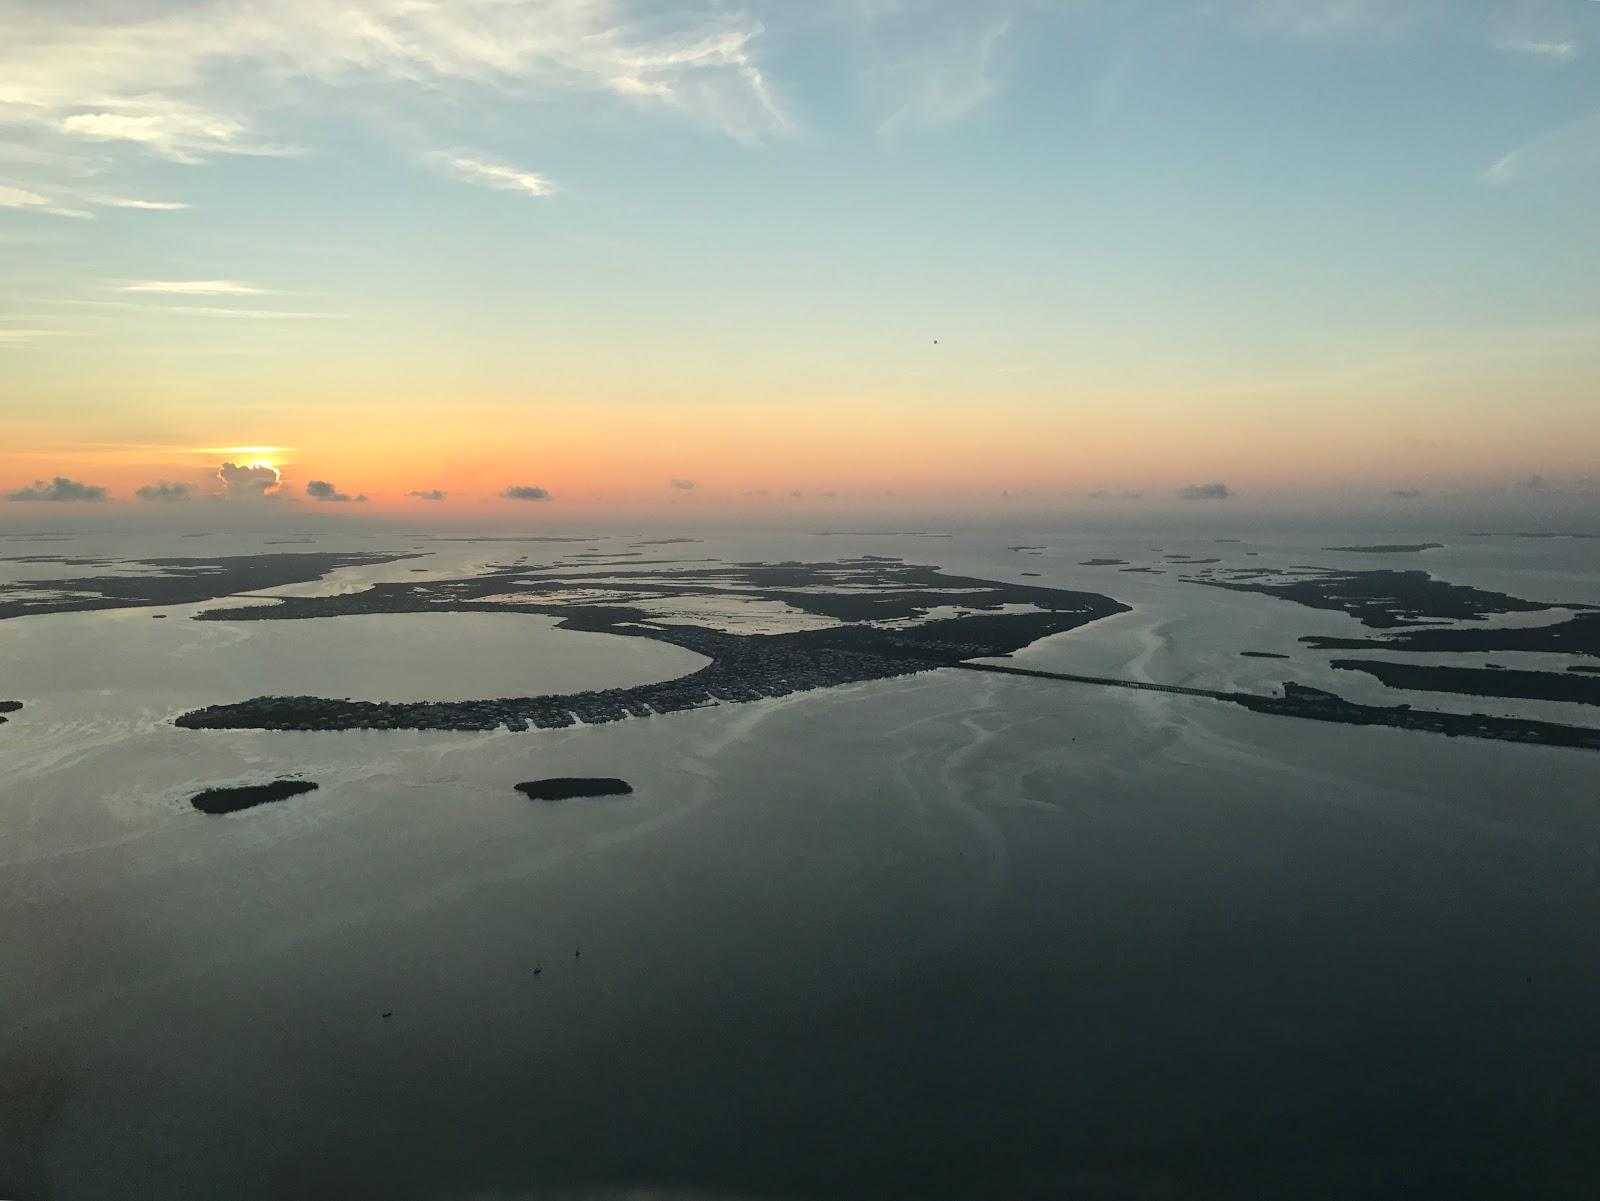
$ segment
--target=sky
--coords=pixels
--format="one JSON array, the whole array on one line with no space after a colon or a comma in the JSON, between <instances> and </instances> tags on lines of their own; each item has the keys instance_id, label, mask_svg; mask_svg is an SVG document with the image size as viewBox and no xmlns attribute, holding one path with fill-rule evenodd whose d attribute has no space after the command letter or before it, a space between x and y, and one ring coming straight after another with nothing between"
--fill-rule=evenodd
<instances>
[{"instance_id":1,"label":"sky","mask_svg":"<svg viewBox=\"0 0 1600 1201\"><path fill-rule=\"evenodd\" d=\"M532 521L591 511L808 511L825 506L994 509L1351 503L1400 509L1458 498L1600 510L1600 3L1595 0L786 0L0 0L0 520L72 510L278 504L338 512L524 514Z\"/></svg>"}]
</instances>

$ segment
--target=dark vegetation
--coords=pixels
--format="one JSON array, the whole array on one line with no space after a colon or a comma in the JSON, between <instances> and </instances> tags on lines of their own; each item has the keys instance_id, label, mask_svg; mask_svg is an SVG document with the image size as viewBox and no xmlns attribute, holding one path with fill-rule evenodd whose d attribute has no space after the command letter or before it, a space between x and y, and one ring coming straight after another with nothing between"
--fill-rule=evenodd
<instances>
[{"instance_id":1,"label":"dark vegetation","mask_svg":"<svg viewBox=\"0 0 1600 1201\"><path fill-rule=\"evenodd\" d=\"M634 790L630 784L618 778L581 778L557 777L516 784L515 789L533 800L556 801L574 798L618 796L632 794Z\"/></svg>"},{"instance_id":2,"label":"dark vegetation","mask_svg":"<svg viewBox=\"0 0 1600 1201\"><path fill-rule=\"evenodd\" d=\"M1416 544L1384 544L1360 546L1343 546L1327 547L1323 549L1330 552L1373 554L1394 554L1417 553L1435 549L1443 549L1443 544L1433 543L1420 543Z\"/></svg>"},{"instance_id":3,"label":"dark vegetation","mask_svg":"<svg viewBox=\"0 0 1600 1201\"><path fill-rule=\"evenodd\" d=\"M384 583L355 594L281 598L276 605L208 611L197 620L285 620L357 614L461 611L533 613L559 617L561 628L658 640L694 651L711 660L704 668L680 679L650 685L566 694L449 702L387 703L307 697L267 697L197 710L176 719L184 728L337 729L495 729L554 728L694 709L719 702L735 703L934 670L967 659L1007 655L1038 640L1128 609L1105 596L941 574L935 567L874 560L853 560L841 563L748 563L656 573L617 585L624 599L612 604L573 602L566 595L593 586L590 577L512 565L466 579ZM767 635L739 635L693 625L658 623L625 599L685 598L698 595L770 600L842 623L834 627ZM954 618L924 620L930 610L951 607L977 611ZM1002 613L995 610L1015 604L1032 604L1039 612ZM891 628L872 623L918 621L922 624ZM489 599L510 593L522 599L509 603Z\"/></svg>"},{"instance_id":4,"label":"dark vegetation","mask_svg":"<svg viewBox=\"0 0 1600 1201\"><path fill-rule=\"evenodd\" d=\"M1372 675L1388 687L1475 696L1541 700L1600 706L1600 680L1554 672L1492 668L1473 668L1429 665L1370 660L1336 659L1330 664L1334 669L1357 671Z\"/></svg>"},{"instance_id":5,"label":"dark vegetation","mask_svg":"<svg viewBox=\"0 0 1600 1201\"><path fill-rule=\"evenodd\" d=\"M265 784L207 789L191 799L191 804L196 810L209 815L222 815L229 814L316 790L319 784L310 781L283 779Z\"/></svg>"},{"instance_id":6,"label":"dark vegetation","mask_svg":"<svg viewBox=\"0 0 1600 1201\"><path fill-rule=\"evenodd\" d=\"M197 603L242 593L313 581L341 568L399 561L414 556L401 554L329 553L314 552L207 558L165 558L130 560L127 565L156 569L154 573L93 576L64 579L17 581L0 586L0 619L39 614Z\"/></svg>"},{"instance_id":7,"label":"dark vegetation","mask_svg":"<svg viewBox=\"0 0 1600 1201\"><path fill-rule=\"evenodd\" d=\"M1315 649L1340 650L1376 650L1433 653L1536 652L1600 657L1600 613L1579 613L1566 621L1531 627L1474 629L1410 629L1378 639L1362 639L1327 636L1307 636L1300 640Z\"/></svg>"},{"instance_id":8,"label":"dark vegetation","mask_svg":"<svg viewBox=\"0 0 1600 1201\"><path fill-rule=\"evenodd\" d=\"M1235 704L1262 714L1356 725L1379 726L1430 733L1578 749L1600 750L1600 729L1531 720L1495 717L1479 714L1465 715L1413 709L1409 704L1390 707L1364 705L1351 702L1333 693L1287 681L1281 697L1102 678L981 664L958 664L962 669L1205 698Z\"/></svg>"},{"instance_id":9,"label":"dark vegetation","mask_svg":"<svg viewBox=\"0 0 1600 1201\"><path fill-rule=\"evenodd\" d=\"M1282 583L1250 581L1236 573L1230 580L1216 576L1192 577L1190 582L1233 591L1257 593L1291 601L1315 609L1345 612L1370 628L1389 629L1426 621L1479 620L1487 616L1550 610L1556 606L1524 600L1509 595L1441 581L1420 570L1343 572L1314 568L1296 568L1295 573L1304 577Z\"/></svg>"}]
</instances>

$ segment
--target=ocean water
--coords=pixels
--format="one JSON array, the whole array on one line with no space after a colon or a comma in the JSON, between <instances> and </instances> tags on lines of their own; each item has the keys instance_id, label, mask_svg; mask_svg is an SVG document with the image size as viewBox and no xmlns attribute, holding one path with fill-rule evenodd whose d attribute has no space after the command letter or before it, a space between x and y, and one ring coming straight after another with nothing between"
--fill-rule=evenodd
<instances>
[{"instance_id":1,"label":"ocean water","mask_svg":"<svg viewBox=\"0 0 1600 1201\"><path fill-rule=\"evenodd\" d=\"M26 701L0 737L0 1197L63 1198L1592 1197L1600 1184L1600 870L1600 755L1266 717L1205 700L951 671L596 727L522 733L178 731L169 719L183 708L277 690L400 699L532 692L672 678L701 660L647 640L576 634L528 616L462 614L221 624L187 620L200 605L0 621L0 698ZM1104 592L1134 611L1033 645L1012 665L1262 692L1293 678L1363 700L1600 723L1595 709L1391 691L1297 645L1304 634L1361 631L1339 614L1079 562L1099 555L1152 564L1175 552L1261 565L1423 566L1445 579L1554 603L1600 603L1600 543L1465 538L1424 556L1331 556L1320 547L1370 540L1332 531L1249 540L1030 530L1023 536L821 538L747 532L654 551L746 561L897 555L962 574ZM588 546L515 546L320 536L312 549L428 549L429 559L348 570L279 592L316 594L477 570L527 553L541 563ZM294 773L320 790L223 819L186 805L198 788ZM637 789L630 798L530 804L511 785L551 775L620 775ZM218 534L180 553L254 553L262 547ZM142 553L82 535L48 553ZM0 562L13 580L95 570Z\"/></svg>"}]
</instances>

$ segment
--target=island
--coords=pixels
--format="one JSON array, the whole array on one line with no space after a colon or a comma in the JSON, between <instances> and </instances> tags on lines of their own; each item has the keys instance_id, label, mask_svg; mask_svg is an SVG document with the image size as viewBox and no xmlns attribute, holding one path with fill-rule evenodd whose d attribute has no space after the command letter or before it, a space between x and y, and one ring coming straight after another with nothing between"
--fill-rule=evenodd
<instances>
[{"instance_id":1,"label":"island","mask_svg":"<svg viewBox=\"0 0 1600 1201\"><path fill-rule=\"evenodd\" d=\"M1328 552L1374 554L1396 554L1419 553L1430 550L1443 549L1443 544L1431 543L1399 544L1385 544L1358 546L1338 546L1322 548Z\"/></svg>"},{"instance_id":2,"label":"island","mask_svg":"<svg viewBox=\"0 0 1600 1201\"><path fill-rule=\"evenodd\" d=\"M557 777L541 780L519 783L514 788L532 800L540 800L552 802L575 798L600 797L630 795L634 790L630 784L620 779L612 778L590 778Z\"/></svg>"},{"instance_id":3,"label":"island","mask_svg":"<svg viewBox=\"0 0 1600 1201\"><path fill-rule=\"evenodd\" d=\"M273 603L203 611L196 621L302 620L377 613L465 612L526 613L557 618L557 628L654 640L695 651L707 665L679 679L631 687L570 693L453 701L386 702L309 696L266 696L194 710L176 717L178 727L197 730L529 730L652 718L717 705L740 704L952 668L1205 698L1272 715L1555 746L1600 749L1600 729L1496 717L1366 705L1291 682L1276 696L1037 671L993 663L1040 640L1131 610L1127 604L1096 594L947 574L935 566L853 558L835 562L732 563L635 574L512 564L460 579L416 579L379 583L357 592L276 598ZM1327 607L1352 608L1378 625L1392 618L1391 604L1367 611L1375 597L1396 591L1416 608L1476 613L1550 607L1441 583L1419 573L1359 573L1403 580L1400 588L1346 589L1347 573L1268 587L1307 588L1313 601L1327 593ZM755 635L716 626L717 615L752 601L789 614L791 629ZM1451 633L1416 629L1411 635Z\"/></svg>"},{"instance_id":4,"label":"island","mask_svg":"<svg viewBox=\"0 0 1600 1201\"><path fill-rule=\"evenodd\" d=\"M196 810L209 815L226 815L316 790L319 786L315 782L293 779L280 779L265 784L210 788L194 796L190 803Z\"/></svg>"},{"instance_id":5,"label":"island","mask_svg":"<svg viewBox=\"0 0 1600 1201\"><path fill-rule=\"evenodd\" d=\"M1416 709L1404 704L1392 707L1357 704L1328 691L1286 681L1281 697L1067 674L986 664L958 664L959 669L1187 696L1234 704L1262 714L1355 725L1384 726L1402 730L1536 745L1600 751L1600 728L1476 714L1467 715Z\"/></svg>"},{"instance_id":6,"label":"island","mask_svg":"<svg viewBox=\"0 0 1600 1201\"><path fill-rule=\"evenodd\" d=\"M1240 652L1241 656L1261 659L1282 660L1287 660L1291 657L1285 654L1271 652L1249 651Z\"/></svg>"},{"instance_id":7,"label":"island","mask_svg":"<svg viewBox=\"0 0 1600 1201\"><path fill-rule=\"evenodd\" d=\"M1399 631L1380 638L1369 639L1316 635L1301 637L1300 642L1316 649L1333 650L1373 650L1432 653L1532 652L1600 657L1600 613L1579 613L1566 620L1538 626L1486 628L1416 628Z\"/></svg>"},{"instance_id":8,"label":"island","mask_svg":"<svg viewBox=\"0 0 1600 1201\"><path fill-rule=\"evenodd\" d=\"M148 569L139 573L9 582L0 589L0 620L31 615L140 607L165 607L209 601L229 596L317 580L341 568L378 565L416 557L410 554L294 552L278 552L258 555L204 558L184 557L123 560L122 564Z\"/></svg>"},{"instance_id":9,"label":"island","mask_svg":"<svg viewBox=\"0 0 1600 1201\"><path fill-rule=\"evenodd\" d=\"M1265 573L1253 569L1186 577L1186 582L1238 592L1251 592L1286 600L1311 608L1344 612L1370 628L1385 629L1432 621L1480 620L1487 616L1548 611L1558 607L1469 586L1450 584L1420 570L1341 571L1299 565L1289 570L1264 574L1293 578L1269 582L1255 578Z\"/></svg>"},{"instance_id":10,"label":"island","mask_svg":"<svg viewBox=\"0 0 1600 1201\"><path fill-rule=\"evenodd\" d=\"M1473 668L1372 660L1334 659L1331 664L1334 669L1363 672L1376 678L1388 687L1411 690L1450 693L1473 696L1552 701L1600 706L1600 680L1556 672L1509 669L1502 667Z\"/></svg>"},{"instance_id":11,"label":"island","mask_svg":"<svg viewBox=\"0 0 1600 1201\"><path fill-rule=\"evenodd\" d=\"M559 628L660 641L696 652L709 660L705 667L680 679L626 688L465 701L384 702L304 696L268 696L191 711L175 719L180 728L196 729L342 730L347 729L523 730L604 723L769 698L931 671L969 659L1008 655L1044 638L1129 610L1127 605L1097 594L943 574L938 568L873 558L826 563L742 563L641 574L620 582L600 601L594 575L512 565L462 579L388 582L343 595L279 598L275 604L204 611L195 620L301 620L357 614L455 611L536 614L557 617ZM779 602L811 628L757 635L736 633L676 616L683 605L705 600L724 606L731 601ZM673 619L659 619L659 606L668 606Z\"/></svg>"},{"instance_id":12,"label":"island","mask_svg":"<svg viewBox=\"0 0 1600 1201\"><path fill-rule=\"evenodd\" d=\"M4 724L7 721L6 714L15 712L19 710L23 707L23 703L18 701L0 701L0 724Z\"/></svg>"},{"instance_id":13,"label":"island","mask_svg":"<svg viewBox=\"0 0 1600 1201\"><path fill-rule=\"evenodd\" d=\"M1092 558L1088 560L1082 561L1077 565L1084 566L1119 566L1127 562L1126 560L1115 558Z\"/></svg>"}]
</instances>

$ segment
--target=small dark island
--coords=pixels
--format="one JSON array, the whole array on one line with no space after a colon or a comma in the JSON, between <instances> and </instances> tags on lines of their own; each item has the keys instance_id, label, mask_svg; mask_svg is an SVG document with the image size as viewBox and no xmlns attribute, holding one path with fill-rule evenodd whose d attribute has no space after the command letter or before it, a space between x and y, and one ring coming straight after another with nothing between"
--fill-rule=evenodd
<instances>
[{"instance_id":1,"label":"small dark island","mask_svg":"<svg viewBox=\"0 0 1600 1201\"><path fill-rule=\"evenodd\" d=\"M315 790L319 787L316 782L290 779L280 779L265 784L207 789L191 799L191 804L196 810L209 815L226 815Z\"/></svg>"},{"instance_id":2,"label":"small dark island","mask_svg":"<svg viewBox=\"0 0 1600 1201\"><path fill-rule=\"evenodd\" d=\"M1299 577L1287 582L1259 582L1239 577L1229 580L1203 574L1188 578L1187 582L1233 591L1254 593L1291 601L1313 609L1343 612L1370 628L1390 630L1442 621L1480 621L1490 616L1549 611L1559 607L1473 587L1448 583L1420 570L1337 571L1301 565L1274 574L1281 577ZM1521 627L1493 631L1506 637L1527 633ZM1461 648L1471 650L1494 649L1486 645ZM1425 633L1464 633L1468 631L1425 631Z\"/></svg>"},{"instance_id":3,"label":"small dark island","mask_svg":"<svg viewBox=\"0 0 1600 1201\"><path fill-rule=\"evenodd\" d=\"M1118 566L1126 563L1126 560L1114 558L1093 558L1079 563L1080 566Z\"/></svg>"},{"instance_id":4,"label":"small dark island","mask_svg":"<svg viewBox=\"0 0 1600 1201\"><path fill-rule=\"evenodd\" d=\"M1433 543L1420 543L1416 544L1388 544L1326 547L1322 549L1329 552L1375 554L1396 554L1419 553L1430 550L1443 549L1443 544Z\"/></svg>"},{"instance_id":5,"label":"small dark island","mask_svg":"<svg viewBox=\"0 0 1600 1201\"><path fill-rule=\"evenodd\" d=\"M626 781L614 778L583 778L558 777L520 783L514 787L532 800L559 801L573 798L619 796L632 794L634 790Z\"/></svg>"},{"instance_id":6,"label":"small dark island","mask_svg":"<svg viewBox=\"0 0 1600 1201\"><path fill-rule=\"evenodd\" d=\"M8 713L15 712L19 710L23 707L22 702L14 701L0 701L0 724L4 724L7 719L4 715Z\"/></svg>"},{"instance_id":7,"label":"small dark island","mask_svg":"<svg viewBox=\"0 0 1600 1201\"><path fill-rule=\"evenodd\" d=\"M1248 657L1261 659L1286 660L1290 658L1288 655L1279 653L1254 651L1244 651L1239 653L1244 657Z\"/></svg>"}]
</instances>

